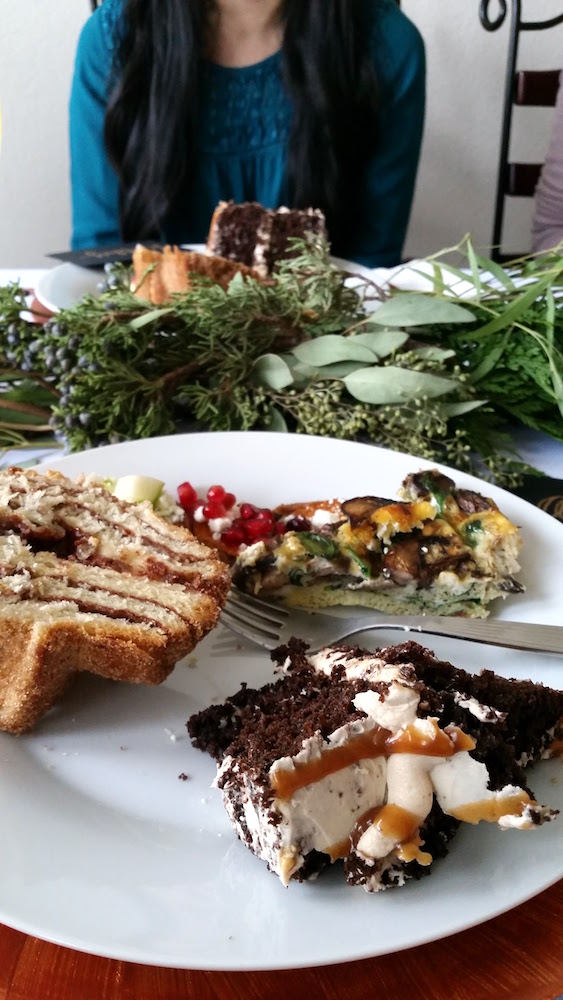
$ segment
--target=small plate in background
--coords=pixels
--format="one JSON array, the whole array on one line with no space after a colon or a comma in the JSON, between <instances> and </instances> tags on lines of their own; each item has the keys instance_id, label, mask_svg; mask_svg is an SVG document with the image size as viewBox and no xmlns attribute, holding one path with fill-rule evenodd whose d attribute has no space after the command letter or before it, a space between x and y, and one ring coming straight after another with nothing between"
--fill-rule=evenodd
<instances>
[{"instance_id":1,"label":"small plate in background","mask_svg":"<svg viewBox=\"0 0 563 1000\"><path fill-rule=\"evenodd\" d=\"M74 307L88 294L96 294L98 290L98 285L104 278L104 269L83 268L71 263L65 262L45 272L38 281L35 290L35 296L40 303L52 313L56 313L63 309L68 309Z\"/></svg>"}]
</instances>

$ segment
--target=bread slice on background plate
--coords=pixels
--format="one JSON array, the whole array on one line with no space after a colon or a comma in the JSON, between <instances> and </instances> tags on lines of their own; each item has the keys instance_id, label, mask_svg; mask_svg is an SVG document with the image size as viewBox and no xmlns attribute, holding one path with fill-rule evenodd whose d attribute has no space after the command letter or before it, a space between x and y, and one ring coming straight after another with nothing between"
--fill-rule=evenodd
<instances>
[{"instance_id":1,"label":"bread slice on background plate","mask_svg":"<svg viewBox=\"0 0 563 1000\"><path fill-rule=\"evenodd\" d=\"M226 289L235 275L240 273L244 277L252 277L260 281L259 273L252 268L240 263L217 256L211 256L195 251L183 250L175 246L165 245L162 251L148 249L139 243L133 253L133 265L132 290L138 299L156 304L168 302L173 294L185 293L192 287L194 274L206 278Z\"/></svg>"},{"instance_id":2,"label":"bread slice on background plate","mask_svg":"<svg viewBox=\"0 0 563 1000\"><path fill-rule=\"evenodd\" d=\"M87 671L115 680L151 684L161 683L180 660L216 625L230 585L228 570L217 554L196 540L190 531L156 516L149 502L134 504L113 497L102 486L84 479L73 481L58 473L10 468L0 474L0 627L3 635L0 650L0 729L15 733L27 731L53 706L75 674Z\"/></svg>"}]
</instances>

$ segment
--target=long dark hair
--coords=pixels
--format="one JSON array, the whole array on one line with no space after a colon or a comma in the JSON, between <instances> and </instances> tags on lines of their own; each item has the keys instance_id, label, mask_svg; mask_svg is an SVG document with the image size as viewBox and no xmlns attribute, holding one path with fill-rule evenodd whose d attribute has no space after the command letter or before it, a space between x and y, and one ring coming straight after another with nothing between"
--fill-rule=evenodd
<instances>
[{"instance_id":1,"label":"long dark hair","mask_svg":"<svg viewBox=\"0 0 563 1000\"><path fill-rule=\"evenodd\" d=\"M192 152L198 123L199 100L202 77L207 0L126 0L124 7L124 29L116 57L116 82L108 105L105 128L106 147L121 183L121 224L123 239L134 240L158 236L161 226L189 184ZM354 201L360 172L377 143L378 84L369 49L373 28L370 17L374 0L284 0L283 75L294 108L287 163L287 187L291 207L317 206L325 212L333 245L344 245L359 208Z\"/></svg>"}]
</instances>

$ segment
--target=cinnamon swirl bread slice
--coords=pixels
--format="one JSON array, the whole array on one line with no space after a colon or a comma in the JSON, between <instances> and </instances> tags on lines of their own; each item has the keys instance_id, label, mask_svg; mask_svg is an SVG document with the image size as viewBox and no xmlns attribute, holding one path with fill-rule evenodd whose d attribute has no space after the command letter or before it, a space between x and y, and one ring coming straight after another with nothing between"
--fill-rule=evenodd
<instances>
[{"instance_id":1,"label":"cinnamon swirl bread slice","mask_svg":"<svg viewBox=\"0 0 563 1000\"><path fill-rule=\"evenodd\" d=\"M53 705L76 672L89 671L111 679L157 685L216 623L228 589L230 575L217 555L196 540L188 530L160 519L148 503L130 504L114 497L101 486L86 480L74 482L56 472L42 473L12 468L0 474L0 626L4 638L0 649L0 729L19 733L31 727Z\"/></svg>"},{"instance_id":2,"label":"cinnamon swirl bread slice","mask_svg":"<svg viewBox=\"0 0 563 1000\"><path fill-rule=\"evenodd\" d=\"M243 278L249 277L261 279L258 271L237 261L217 256L210 256L199 252L182 250L175 246L164 246L163 251L151 250L138 243L133 253L133 266L132 289L137 298L156 304L168 302L174 294L189 292L193 285L194 275L208 279L226 290L236 274L241 274Z\"/></svg>"}]
</instances>

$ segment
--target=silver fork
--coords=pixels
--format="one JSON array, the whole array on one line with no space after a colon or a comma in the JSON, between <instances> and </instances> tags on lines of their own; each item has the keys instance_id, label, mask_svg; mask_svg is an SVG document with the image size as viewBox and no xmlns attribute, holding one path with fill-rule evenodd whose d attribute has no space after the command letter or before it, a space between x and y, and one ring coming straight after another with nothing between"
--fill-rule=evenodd
<instances>
[{"instance_id":1,"label":"silver fork","mask_svg":"<svg viewBox=\"0 0 563 1000\"><path fill-rule=\"evenodd\" d=\"M228 629L255 644L270 649L285 644L292 635L301 638L310 645L310 651L314 652L323 646L372 630L394 630L459 638L475 642L511 648L563 654L563 627L558 626L522 623L512 621L424 615L389 615L365 610L361 616L347 617L334 616L329 613L300 611L232 590L221 615L221 621Z\"/></svg>"}]
</instances>

